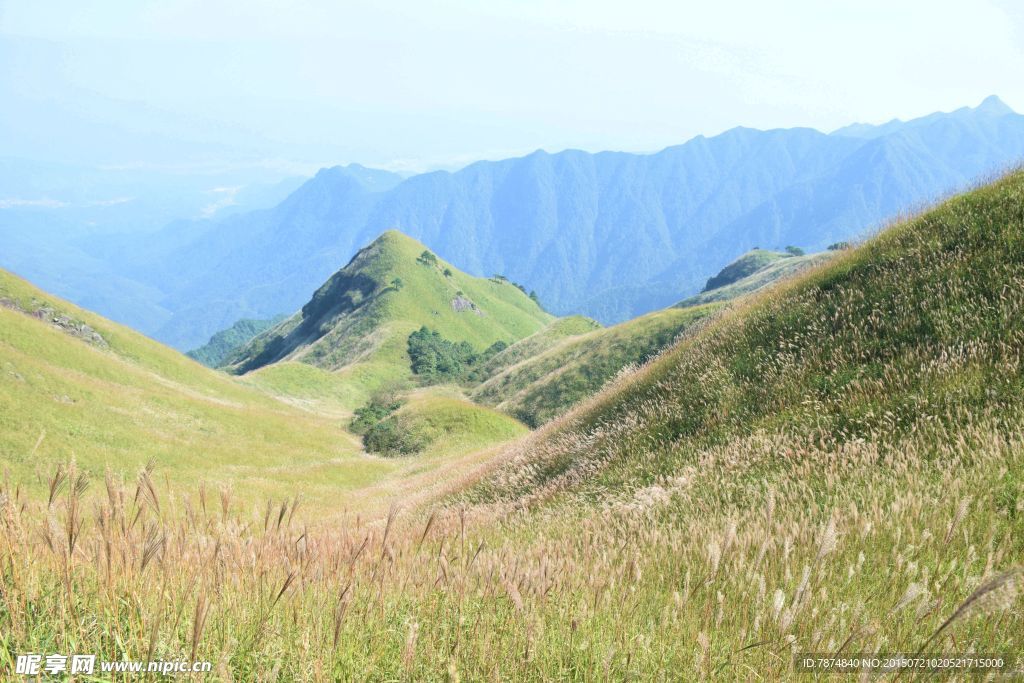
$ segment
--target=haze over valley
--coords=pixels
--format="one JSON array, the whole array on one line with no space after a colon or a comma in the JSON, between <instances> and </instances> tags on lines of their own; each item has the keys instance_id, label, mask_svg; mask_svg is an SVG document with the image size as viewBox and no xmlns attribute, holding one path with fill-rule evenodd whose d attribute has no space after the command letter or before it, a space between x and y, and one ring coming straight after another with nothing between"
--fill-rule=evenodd
<instances>
[{"instance_id":1,"label":"haze over valley","mask_svg":"<svg viewBox=\"0 0 1024 683\"><path fill-rule=\"evenodd\" d=\"M66 210L34 206L29 221L20 212L0 211L7 220L0 264L78 302L182 350L192 349L241 318L268 318L295 310L327 276L383 231L394 228L422 241L466 271L481 276L501 273L536 291L547 309L559 315L578 313L612 324L664 307L699 290L706 279L743 252L757 246L779 250L790 244L816 252L835 242L862 238L892 219L997 174L1024 156L1024 118L993 95L977 106L879 126L852 125L827 134L808 129L757 130L738 128L711 138L700 137L653 154L562 152L537 152L521 158L477 162L455 172L439 171L407 177L354 165L322 169L275 205L245 212L243 205L227 207L197 220L194 215L148 230L38 230L35 226ZM272 190L252 188L266 203L295 181L283 181Z\"/></svg>"}]
</instances>

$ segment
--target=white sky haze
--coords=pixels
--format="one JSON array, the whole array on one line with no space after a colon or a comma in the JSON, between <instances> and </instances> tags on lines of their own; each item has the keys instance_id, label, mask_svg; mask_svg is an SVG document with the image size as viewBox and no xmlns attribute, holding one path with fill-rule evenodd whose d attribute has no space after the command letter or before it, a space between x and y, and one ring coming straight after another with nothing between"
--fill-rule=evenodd
<instances>
[{"instance_id":1,"label":"white sky haze","mask_svg":"<svg viewBox=\"0 0 1024 683\"><path fill-rule=\"evenodd\" d=\"M306 168L348 161L405 170L455 166L480 158L499 158L542 148L653 150L740 125L762 128L808 126L827 131L855 121L875 123L975 104L996 93L1014 108L1024 107L1024 11L1021 3L1001 0L947 1L893 0L740 2L620 1L440 0L354 2L185 0L82 2L0 0L0 156L95 164L275 164Z\"/></svg>"}]
</instances>

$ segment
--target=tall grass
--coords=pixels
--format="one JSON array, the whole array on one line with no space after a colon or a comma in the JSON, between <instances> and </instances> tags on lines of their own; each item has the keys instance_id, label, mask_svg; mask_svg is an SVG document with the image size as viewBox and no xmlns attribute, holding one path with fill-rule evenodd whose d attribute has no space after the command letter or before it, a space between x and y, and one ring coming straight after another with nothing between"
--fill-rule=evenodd
<instances>
[{"instance_id":1,"label":"tall grass","mask_svg":"<svg viewBox=\"0 0 1024 683\"><path fill-rule=\"evenodd\" d=\"M790 676L793 652L963 651L1018 654L1024 626L1009 589L982 604L975 593L997 578L999 588L1015 588L1022 579L1011 571L1024 557L1020 521L1024 511L1024 489L1007 474L1021 471L1024 436L995 436L994 425L980 422L934 452L920 436L884 450L863 441L837 451L804 447L791 438L759 434L703 453L694 465L649 485L603 496L599 505L582 505L569 494L531 511L516 502L437 508L428 516L395 510L381 523L310 530L289 500L246 515L227 498L219 506L205 492L172 503L145 472L130 486L111 477L89 498L74 468L55 476L54 497L27 498L20 490L4 490L0 555L4 585L0 625L7 662L18 652L98 652L106 659L195 658L214 660L216 677L225 680L417 679L449 676L462 679L675 678L671 673L738 678ZM749 469L771 466L771 482L748 476Z\"/></svg>"}]
</instances>

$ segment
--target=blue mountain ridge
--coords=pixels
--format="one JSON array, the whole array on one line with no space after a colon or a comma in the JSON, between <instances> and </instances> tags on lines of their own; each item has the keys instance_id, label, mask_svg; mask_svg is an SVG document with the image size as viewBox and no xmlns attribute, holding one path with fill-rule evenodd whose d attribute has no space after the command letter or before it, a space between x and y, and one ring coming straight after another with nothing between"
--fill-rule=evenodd
<instances>
[{"instance_id":1,"label":"blue mountain ridge","mask_svg":"<svg viewBox=\"0 0 1024 683\"><path fill-rule=\"evenodd\" d=\"M552 154L541 150L520 158L477 162L455 172L438 171L405 178L355 165L324 169L273 208L185 226L175 223L137 245L125 244L104 252L118 254L110 269L118 277L138 283L133 296L158 294L152 305L168 313L160 320L121 320L181 349L195 346L241 317L260 318L298 309L321 283L382 231L393 227L419 240L463 270L480 276L500 273L538 292L542 303L555 314L582 313L608 324L664 307L698 291L708 277L749 249L796 245L813 252L841 240L856 239L889 220L996 173L1024 159L1024 118L993 96L979 106L876 126L856 124L828 134L805 128L767 130L736 128L713 137L700 136L652 154L568 150Z\"/></svg>"}]
</instances>

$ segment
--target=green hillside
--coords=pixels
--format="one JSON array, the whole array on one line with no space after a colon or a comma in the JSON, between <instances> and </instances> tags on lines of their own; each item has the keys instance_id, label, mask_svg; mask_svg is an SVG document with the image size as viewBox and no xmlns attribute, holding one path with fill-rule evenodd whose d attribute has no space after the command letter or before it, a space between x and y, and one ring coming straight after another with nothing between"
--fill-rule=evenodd
<instances>
[{"instance_id":1,"label":"green hillside","mask_svg":"<svg viewBox=\"0 0 1024 683\"><path fill-rule=\"evenodd\" d=\"M1024 441L1024 174L1017 173L985 188L957 197L784 285L764 292L729 310L646 368L525 445L509 451L502 465L467 499L528 505L533 511L488 530L488 538L505 537L501 552L518 558L543 553L545 566L560 566L559 588L522 602L549 644L586 641L593 652L609 652L622 632L645 643L644 650L614 658L611 670L645 678L665 670L696 670L703 677L782 679L794 675L792 652L854 653L859 652L1020 652L1024 646L1024 622L1016 595L1024 579ZM568 626L562 611L575 594L589 595L594 607ZM628 595L609 587L609 574L629 583ZM567 671L556 662L548 662L550 676ZM512 651L528 636L508 636ZM600 671L601 659L577 664Z\"/></svg>"},{"instance_id":2,"label":"green hillside","mask_svg":"<svg viewBox=\"0 0 1024 683\"><path fill-rule=\"evenodd\" d=\"M574 316L557 320L543 330L520 341L493 357L483 368L484 381L471 392L475 401L501 409L533 426L537 426L559 415L596 392L625 367L639 365L667 346L694 322L706 317L723 303L776 283L831 258L835 252L799 256L762 250L753 250L726 267L709 283L717 286L669 308L605 329L586 317Z\"/></svg>"},{"instance_id":3,"label":"green hillside","mask_svg":"<svg viewBox=\"0 0 1024 683\"><path fill-rule=\"evenodd\" d=\"M558 321L542 331L515 344L491 361L496 373L474 389L471 395L475 401L496 407L535 427L564 412L574 405L595 393L625 367L643 363L663 349L692 324L712 313L716 306L704 306L684 310L667 308L612 327L594 329L594 324L586 318L570 318Z\"/></svg>"},{"instance_id":4,"label":"green hillside","mask_svg":"<svg viewBox=\"0 0 1024 683\"><path fill-rule=\"evenodd\" d=\"M569 316L557 319L538 332L516 342L500 353L495 355L484 364L481 373L484 377L491 377L506 369L527 359L538 355L569 338L577 336L603 328L600 324L589 318L582 316Z\"/></svg>"},{"instance_id":5,"label":"green hillside","mask_svg":"<svg viewBox=\"0 0 1024 683\"><path fill-rule=\"evenodd\" d=\"M395 231L388 231L359 253L319 289L301 311L257 337L229 361L231 371L243 374L282 360L303 362L326 370L347 372L363 395L382 385L409 379L411 372L407 349L408 335L425 325L453 342L467 342L479 353L497 341L511 343L543 328L553 318L513 284L501 278L478 278L464 274L428 251L422 244Z\"/></svg>"},{"instance_id":6,"label":"green hillside","mask_svg":"<svg viewBox=\"0 0 1024 683\"><path fill-rule=\"evenodd\" d=\"M716 302L731 300L762 288L826 261L837 253L829 251L799 256L772 252L752 251L726 267L714 278L710 280L704 291L677 304L676 307L682 308ZM712 280L716 285L711 288Z\"/></svg>"},{"instance_id":7,"label":"green hillside","mask_svg":"<svg viewBox=\"0 0 1024 683\"><path fill-rule=\"evenodd\" d=\"M288 316L282 315L266 320L244 319L236 321L232 326L213 335L206 344L187 353L188 356L209 367L219 367L233 354L246 344L258 334L283 321Z\"/></svg>"},{"instance_id":8,"label":"green hillside","mask_svg":"<svg viewBox=\"0 0 1024 683\"><path fill-rule=\"evenodd\" d=\"M645 422L636 434L657 435L657 442L678 444L680 438L709 443L725 436L780 430L839 446L853 441L896 442L920 433L956 429L989 415L1016 416L1021 405L1024 372L1016 363L1024 336L1024 318L1015 307L1024 290L1017 286L1024 272L1024 233L1020 208L1024 194L1024 174L1015 174L993 185L955 198L917 219L888 230L860 248L839 253L832 262L736 306L641 373L626 388L608 394L577 422L582 430L613 419L625 411L636 417L645 413L644 406L658 404L658 417ZM629 459L621 461L623 475L629 467ZM679 406L679 412L665 412L666 406ZM676 457L657 461L668 466ZM628 443L621 433L615 441Z\"/></svg>"},{"instance_id":9,"label":"green hillside","mask_svg":"<svg viewBox=\"0 0 1024 683\"><path fill-rule=\"evenodd\" d=\"M432 456L445 456L464 453L510 440L523 435L528 431L521 423L500 412L473 403L452 392L432 388L418 391L406 397L404 405L384 421L393 422L398 430L414 439L422 451Z\"/></svg>"},{"instance_id":10,"label":"green hillside","mask_svg":"<svg viewBox=\"0 0 1024 683\"><path fill-rule=\"evenodd\" d=\"M193 489L199 480L231 487L236 498L253 501L290 496L300 489L307 498L330 509L341 503L338 492L369 484L393 469L390 465L358 458L359 445L340 424L288 406L134 332L49 295L6 272L0 270L0 459L17 482L35 481L35 472L71 458L96 481L102 481L106 467L130 480L151 460L171 485Z\"/></svg>"},{"instance_id":11,"label":"green hillside","mask_svg":"<svg viewBox=\"0 0 1024 683\"><path fill-rule=\"evenodd\" d=\"M358 378L353 379L349 371L331 372L306 363L291 361L282 361L265 366L238 378L241 383L253 386L281 400L317 413L344 418L348 417L354 408L366 402L372 392L380 387L371 373L362 381ZM354 370L367 370L365 365L354 366Z\"/></svg>"}]
</instances>

